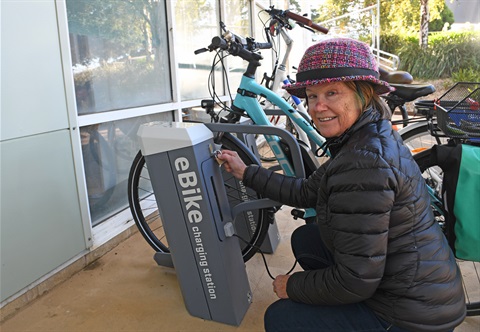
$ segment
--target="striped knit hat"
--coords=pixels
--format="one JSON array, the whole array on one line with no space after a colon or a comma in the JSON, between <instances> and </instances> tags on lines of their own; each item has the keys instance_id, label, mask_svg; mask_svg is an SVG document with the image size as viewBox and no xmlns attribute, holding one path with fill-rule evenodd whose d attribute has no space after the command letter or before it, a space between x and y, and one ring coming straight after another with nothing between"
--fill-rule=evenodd
<instances>
[{"instance_id":1,"label":"striped knit hat","mask_svg":"<svg viewBox=\"0 0 480 332\"><path fill-rule=\"evenodd\" d=\"M379 80L379 73L375 58L367 44L350 38L332 38L318 43L308 48L305 53L299 65L296 77L297 81L293 84L287 84L283 86L289 93L301 98L306 98L305 88L309 86L330 82L345 81L367 81L372 83L377 94L382 94L395 90L386 82Z\"/></svg>"}]
</instances>

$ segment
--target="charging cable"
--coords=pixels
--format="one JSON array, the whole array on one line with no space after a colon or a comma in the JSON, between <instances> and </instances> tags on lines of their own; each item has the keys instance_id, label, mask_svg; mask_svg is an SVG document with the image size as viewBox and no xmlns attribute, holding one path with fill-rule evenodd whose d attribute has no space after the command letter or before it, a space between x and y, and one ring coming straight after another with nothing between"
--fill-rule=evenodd
<instances>
[{"instance_id":1,"label":"charging cable","mask_svg":"<svg viewBox=\"0 0 480 332\"><path fill-rule=\"evenodd\" d=\"M267 272L270 278L273 280L275 279L271 273L268 267L264 252L258 246L254 245L251 244L240 236L236 234L233 234L233 235L249 246L252 247L260 252L261 255ZM292 267L286 274L288 275L293 271L296 266L297 262L296 258L294 264Z\"/></svg>"}]
</instances>

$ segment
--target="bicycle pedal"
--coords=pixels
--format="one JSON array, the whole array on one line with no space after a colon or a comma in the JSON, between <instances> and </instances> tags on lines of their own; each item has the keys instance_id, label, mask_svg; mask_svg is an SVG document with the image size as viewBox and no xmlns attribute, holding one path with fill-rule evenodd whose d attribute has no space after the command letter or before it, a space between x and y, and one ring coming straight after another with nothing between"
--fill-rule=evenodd
<instances>
[{"instance_id":1,"label":"bicycle pedal","mask_svg":"<svg viewBox=\"0 0 480 332\"><path fill-rule=\"evenodd\" d=\"M301 210L297 209L292 209L291 214L293 216L294 220L297 220L299 218L304 219L305 212Z\"/></svg>"}]
</instances>

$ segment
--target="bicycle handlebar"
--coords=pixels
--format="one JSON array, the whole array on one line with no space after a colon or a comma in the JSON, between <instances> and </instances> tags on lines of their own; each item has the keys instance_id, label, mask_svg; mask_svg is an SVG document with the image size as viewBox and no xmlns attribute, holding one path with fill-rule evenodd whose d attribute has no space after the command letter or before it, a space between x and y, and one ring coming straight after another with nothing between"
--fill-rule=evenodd
<instances>
[{"instance_id":1,"label":"bicycle handlebar","mask_svg":"<svg viewBox=\"0 0 480 332\"><path fill-rule=\"evenodd\" d=\"M224 32L221 37L217 36L213 38L210 45L206 48L198 49L193 53L198 54L208 51L213 51L218 49L225 50L234 56L238 56L247 61L251 64L260 65L259 61L264 58L258 53L255 52L260 49L268 49L272 48L272 44L270 41L266 43L261 43L255 42L253 38L244 38L236 35L226 29L224 23L220 22L221 27ZM328 29L312 22L310 19L286 10L286 11L273 8L275 7L271 5L270 9L264 9L273 19L277 19L290 29L292 28L288 22L289 18L299 23L301 26L310 30L314 29L323 33L328 33Z\"/></svg>"},{"instance_id":2,"label":"bicycle handlebar","mask_svg":"<svg viewBox=\"0 0 480 332\"><path fill-rule=\"evenodd\" d=\"M298 23L303 27L307 26L308 27L317 31L327 34L329 30L328 29L313 22L309 19L305 17L287 10L274 9L274 6L271 6L270 9L264 9L272 18L276 18L282 20L287 25L286 19L291 19ZM290 30L293 27L289 27Z\"/></svg>"},{"instance_id":3,"label":"bicycle handlebar","mask_svg":"<svg viewBox=\"0 0 480 332\"><path fill-rule=\"evenodd\" d=\"M239 37L228 31L227 31L221 37L217 36L213 37L210 45L206 48L198 49L193 53L198 54L208 51L213 51L219 49L228 51L231 55L238 56L243 59L249 62L257 62L263 58L260 54L255 52L256 50L261 49L268 49L272 47L272 43L259 43L255 42L253 38L248 38L244 39Z\"/></svg>"},{"instance_id":4,"label":"bicycle handlebar","mask_svg":"<svg viewBox=\"0 0 480 332\"><path fill-rule=\"evenodd\" d=\"M288 10L284 12L286 16L287 17L301 24L305 25L309 27L325 34L327 34L329 30L330 29L328 29L313 22L309 19L305 17L289 11Z\"/></svg>"}]
</instances>

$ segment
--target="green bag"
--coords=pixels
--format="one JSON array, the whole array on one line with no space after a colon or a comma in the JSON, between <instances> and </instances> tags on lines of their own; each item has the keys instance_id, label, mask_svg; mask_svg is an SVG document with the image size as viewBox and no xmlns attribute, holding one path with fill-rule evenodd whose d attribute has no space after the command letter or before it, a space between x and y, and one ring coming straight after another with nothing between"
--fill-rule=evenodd
<instances>
[{"instance_id":1,"label":"green bag","mask_svg":"<svg viewBox=\"0 0 480 332\"><path fill-rule=\"evenodd\" d=\"M480 261L480 147L466 144L452 146L448 145L434 146L432 156L444 172L442 193L447 212L446 217L446 235L450 245L457 258L472 261Z\"/></svg>"}]
</instances>

